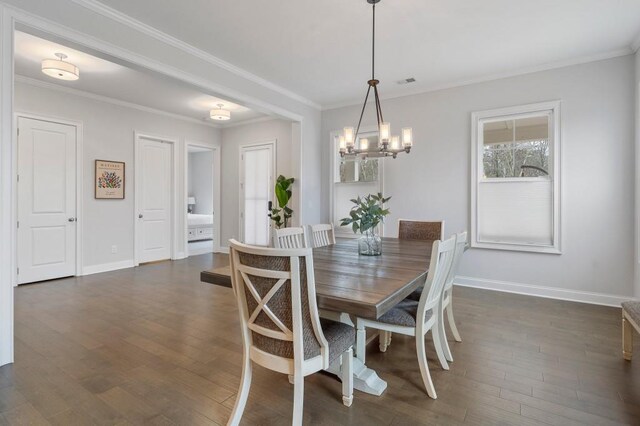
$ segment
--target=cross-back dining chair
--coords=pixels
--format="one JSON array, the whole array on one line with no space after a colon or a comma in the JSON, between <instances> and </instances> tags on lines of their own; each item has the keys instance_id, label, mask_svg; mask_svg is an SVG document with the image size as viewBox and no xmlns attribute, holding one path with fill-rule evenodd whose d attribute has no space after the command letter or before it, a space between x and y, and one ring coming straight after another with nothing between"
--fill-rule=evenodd
<instances>
[{"instance_id":1,"label":"cross-back dining chair","mask_svg":"<svg viewBox=\"0 0 640 426\"><path fill-rule=\"evenodd\" d=\"M277 248L291 249L300 248L305 248L309 247L306 231L304 227L292 227L286 228L274 229L273 234L274 247Z\"/></svg>"},{"instance_id":2,"label":"cross-back dining chair","mask_svg":"<svg viewBox=\"0 0 640 426\"><path fill-rule=\"evenodd\" d=\"M431 398L436 399L437 395L429 371L426 353L425 340L426 334L431 330L437 356L443 369L449 370L442 346L438 343L441 342L438 311L442 300L442 293L446 278L453 259L454 252L456 245L456 235L444 241L434 240L428 274L424 287L429 291L424 291L419 302L408 300L402 302L376 320L357 318L356 323L358 337L356 350L358 358L365 360L366 331L367 327L389 332L398 333L415 337L418 362L424 385L428 394Z\"/></svg>"},{"instance_id":3,"label":"cross-back dining chair","mask_svg":"<svg viewBox=\"0 0 640 426\"><path fill-rule=\"evenodd\" d=\"M444 237L444 231L445 221L424 221L400 219L398 223L398 239L429 241L442 240Z\"/></svg>"},{"instance_id":4,"label":"cross-back dining chair","mask_svg":"<svg viewBox=\"0 0 640 426\"><path fill-rule=\"evenodd\" d=\"M453 313L453 286L459 267L463 255L466 247L467 239L467 231L456 234L456 245L452 262L447 275L443 289L442 302L439 312L440 317L439 320L441 342L446 358L449 362L453 361L452 355L446 336L444 324L444 315L446 311L450 330L456 342L461 342L462 340L456 325Z\"/></svg>"},{"instance_id":5,"label":"cross-back dining chair","mask_svg":"<svg viewBox=\"0 0 640 426\"><path fill-rule=\"evenodd\" d=\"M309 225L309 233L313 248L328 246L336 243L335 237L334 228L332 224L317 224L315 225Z\"/></svg>"},{"instance_id":6,"label":"cross-back dining chair","mask_svg":"<svg viewBox=\"0 0 640 426\"><path fill-rule=\"evenodd\" d=\"M230 249L232 284L238 304L243 342L243 366L241 382L229 425L238 425L245 407L250 388L252 372L252 362L274 371L293 377L294 393L293 425L301 425L303 416L304 377L327 368L334 362L341 362L342 398L344 405L350 406L353 399L353 383L352 370L355 329L345 324L320 319L316 299L312 249L278 249L249 246L230 239Z\"/></svg>"}]
</instances>

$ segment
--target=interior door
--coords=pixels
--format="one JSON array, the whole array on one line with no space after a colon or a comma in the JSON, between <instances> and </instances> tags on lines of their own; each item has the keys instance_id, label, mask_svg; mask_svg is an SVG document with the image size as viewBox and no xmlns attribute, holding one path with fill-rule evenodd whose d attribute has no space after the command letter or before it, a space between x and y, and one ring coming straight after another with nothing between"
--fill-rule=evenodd
<instances>
[{"instance_id":1,"label":"interior door","mask_svg":"<svg viewBox=\"0 0 640 426\"><path fill-rule=\"evenodd\" d=\"M243 241L248 244L266 246L270 245L271 221L268 215L268 207L273 189L274 157L274 144L268 144L243 147L241 151L242 174L241 187L242 198L241 203L241 226Z\"/></svg>"},{"instance_id":2,"label":"interior door","mask_svg":"<svg viewBox=\"0 0 640 426\"><path fill-rule=\"evenodd\" d=\"M74 126L28 118L18 117L18 178L17 187L18 205L17 244L18 284L76 275L76 127Z\"/></svg>"},{"instance_id":3,"label":"interior door","mask_svg":"<svg viewBox=\"0 0 640 426\"><path fill-rule=\"evenodd\" d=\"M172 168L173 148L171 143L141 138L139 142L139 146L137 166L139 170L136 196L138 200L138 236L137 240L138 254L138 262L142 263L171 259L172 227L172 216L171 212L172 200Z\"/></svg>"}]
</instances>

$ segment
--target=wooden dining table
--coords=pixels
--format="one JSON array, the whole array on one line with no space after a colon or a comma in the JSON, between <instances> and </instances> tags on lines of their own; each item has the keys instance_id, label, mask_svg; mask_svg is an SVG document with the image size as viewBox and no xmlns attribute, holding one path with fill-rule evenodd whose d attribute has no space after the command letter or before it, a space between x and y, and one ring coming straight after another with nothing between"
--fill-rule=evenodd
<instances>
[{"instance_id":1,"label":"wooden dining table","mask_svg":"<svg viewBox=\"0 0 640 426\"><path fill-rule=\"evenodd\" d=\"M432 242L391 238L382 238L382 254L378 256L366 256L358 254L358 240L351 238L338 238L334 245L313 249L314 270L317 300L322 316L354 325L356 317L378 319L418 288L424 285L428 270L432 246ZM357 353L354 362L354 388L380 396L386 388L386 383L372 370L366 367ZM223 267L201 272L201 281L208 283L227 287L231 287L230 267Z\"/></svg>"}]
</instances>

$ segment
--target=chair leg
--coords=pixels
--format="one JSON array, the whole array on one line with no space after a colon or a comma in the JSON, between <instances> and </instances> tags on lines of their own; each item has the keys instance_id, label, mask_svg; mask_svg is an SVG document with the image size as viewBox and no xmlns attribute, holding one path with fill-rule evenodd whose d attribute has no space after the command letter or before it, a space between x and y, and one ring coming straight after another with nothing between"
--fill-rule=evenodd
<instances>
[{"instance_id":1,"label":"chair leg","mask_svg":"<svg viewBox=\"0 0 640 426\"><path fill-rule=\"evenodd\" d=\"M364 326L359 322L357 322L356 338L356 355L358 359L365 363L366 348L366 330Z\"/></svg>"},{"instance_id":2,"label":"chair leg","mask_svg":"<svg viewBox=\"0 0 640 426\"><path fill-rule=\"evenodd\" d=\"M433 399L437 399L437 395L431 378L427 361L425 340L423 335L417 335L420 333L416 333L416 340L417 356L421 374L428 396Z\"/></svg>"},{"instance_id":3,"label":"chair leg","mask_svg":"<svg viewBox=\"0 0 640 426\"><path fill-rule=\"evenodd\" d=\"M342 395L343 404L348 407L352 406L353 398L353 350L354 349L350 348L342 354L341 358L342 370L341 368L342 391Z\"/></svg>"},{"instance_id":4,"label":"chair leg","mask_svg":"<svg viewBox=\"0 0 640 426\"><path fill-rule=\"evenodd\" d=\"M453 362L453 357L448 343L445 329L444 318L444 314L443 309L439 309L439 315L438 322L436 326L438 329L438 334L440 339L439 343L443 351L445 359L449 362ZM435 343L435 334L434 336L434 345Z\"/></svg>"},{"instance_id":5,"label":"chair leg","mask_svg":"<svg viewBox=\"0 0 640 426\"><path fill-rule=\"evenodd\" d=\"M304 388L304 376L299 372L294 375L294 395L293 414L292 425L302 425L303 419Z\"/></svg>"},{"instance_id":6,"label":"chair leg","mask_svg":"<svg viewBox=\"0 0 640 426\"><path fill-rule=\"evenodd\" d=\"M245 353L243 359L243 367L241 380L239 390L231 416L227 424L229 426L235 426L239 425L248 397L251 383L252 371L251 361L248 353Z\"/></svg>"},{"instance_id":7,"label":"chair leg","mask_svg":"<svg viewBox=\"0 0 640 426\"><path fill-rule=\"evenodd\" d=\"M380 330L379 335L379 348L380 352L386 352L388 346L389 346L391 339L391 332L383 330Z\"/></svg>"},{"instance_id":8,"label":"chair leg","mask_svg":"<svg viewBox=\"0 0 640 426\"><path fill-rule=\"evenodd\" d=\"M440 333L440 325L437 323L433 325L431 330L433 337L434 344L437 356L439 361L441 365L444 370L450 370L445 355L442 342L443 338Z\"/></svg>"},{"instance_id":9,"label":"chair leg","mask_svg":"<svg viewBox=\"0 0 640 426\"><path fill-rule=\"evenodd\" d=\"M446 309L447 314L448 318L449 326L451 330L453 336L456 342L461 342L462 340L459 332L456 325L453 312L452 301L450 301L449 304Z\"/></svg>"},{"instance_id":10,"label":"chair leg","mask_svg":"<svg viewBox=\"0 0 640 426\"><path fill-rule=\"evenodd\" d=\"M631 361L632 357L633 345L633 328L631 324L627 321L623 313L622 322L622 334L623 358L626 360Z\"/></svg>"}]
</instances>

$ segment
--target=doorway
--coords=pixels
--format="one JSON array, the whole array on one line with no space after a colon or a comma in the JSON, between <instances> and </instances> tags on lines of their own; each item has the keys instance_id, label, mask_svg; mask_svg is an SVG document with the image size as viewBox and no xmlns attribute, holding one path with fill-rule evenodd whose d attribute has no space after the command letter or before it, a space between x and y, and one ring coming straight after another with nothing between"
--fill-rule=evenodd
<instances>
[{"instance_id":1,"label":"doorway","mask_svg":"<svg viewBox=\"0 0 640 426\"><path fill-rule=\"evenodd\" d=\"M17 173L16 182L17 204L17 258L16 281L17 285L77 275L80 263L78 259L80 234L78 222L79 184L80 180L78 176L79 124L52 120L42 117L19 114L17 118Z\"/></svg>"},{"instance_id":2,"label":"doorway","mask_svg":"<svg viewBox=\"0 0 640 426\"><path fill-rule=\"evenodd\" d=\"M276 141L270 141L261 143L241 146L240 153L240 234L243 242L247 244L265 246L270 245L271 237L271 221L268 215L274 184L274 172L276 168Z\"/></svg>"},{"instance_id":3,"label":"doorway","mask_svg":"<svg viewBox=\"0 0 640 426\"><path fill-rule=\"evenodd\" d=\"M168 138L147 135L137 134L136 139L135 172L135 205L136 205L134 250L135 254L135 265L173 259L174 255L175 205L176 182L175 173L175 149L176 141Z\"/></svg>"},{"instance_id":4,"label":"doorway","mask_svg":"<svg viewBox=\"0 0 640 426\"><path fill-rule=\"evenodd\" d=\"M185 222L186 226L187 256L211 253L219 250L219 192L220 168L217 160L217 149L206 144L186 142L186 218Z\"/></svg>"}]
</instances>

